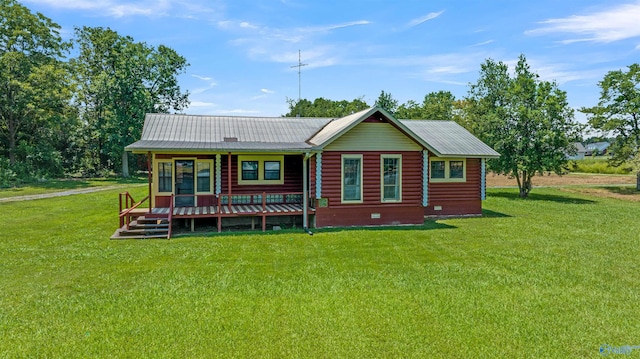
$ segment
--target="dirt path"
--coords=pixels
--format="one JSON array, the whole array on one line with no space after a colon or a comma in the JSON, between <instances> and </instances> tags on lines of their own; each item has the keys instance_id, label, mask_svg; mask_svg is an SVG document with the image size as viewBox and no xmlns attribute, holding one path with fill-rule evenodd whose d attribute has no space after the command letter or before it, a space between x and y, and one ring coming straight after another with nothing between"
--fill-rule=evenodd
<instances>
[{"instance_id":1,"label":"dirt path","mask_svg":"<svg viewBox=\"0 0 640 359\"><path fill-rule=\"evenodd\" d=\"M582 174L572 173L563 176L559 176L554 174L541 176L537 175L532 178L532 183L534 187L582 186L605 185L629 185L637 183L635 175L617 175L595 174ZM491 173L486 176L486 181L487 187L506 187L517 186L517 182L515 178L509 178L503 175L496 175Z\"/></svg>"},{"instance_id":2,"label":"dirt path","mask_svg":"<svg viewBox=\"0 0 640 359\"><path fill-rule=\"evenodd\" d=\"M97 192L102 191L111 190L121 188L129 188L135 186L141 186L141 184L125 184L121 185L117 185L85 188L68 190L64 191L47 193L30 195L19 196L3 198L0 198L0 203L7 202L11 202L32 200L49 198L82 194Z\"/></svg>"}]
</instances>

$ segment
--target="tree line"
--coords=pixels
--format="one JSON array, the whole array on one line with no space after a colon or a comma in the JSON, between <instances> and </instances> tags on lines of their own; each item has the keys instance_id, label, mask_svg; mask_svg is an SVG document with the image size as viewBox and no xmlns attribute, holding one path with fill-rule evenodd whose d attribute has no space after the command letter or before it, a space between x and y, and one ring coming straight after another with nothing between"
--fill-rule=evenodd
<instances>
[{"instance_id":1,"label":"tree line","mask_svg":"<svg viewBox=\"0 0 640 359\"><path fill-rule=\"evenodd\" d=\"M0 187L46 178L62 177L66 175L101 176L112 173L126 173L128 158L123 147L140 138L145 112L180 111L188 105L188 93L180 89L177 78L188 66L186 59L170 48L162 45L155 47L120 34L108 28L77 27L72 41L64 41L60 35L61 27L40 13L34 13L14 0L0 0ZM72 51L76 56L68 58Z\"/></svg>"}]
</instances>

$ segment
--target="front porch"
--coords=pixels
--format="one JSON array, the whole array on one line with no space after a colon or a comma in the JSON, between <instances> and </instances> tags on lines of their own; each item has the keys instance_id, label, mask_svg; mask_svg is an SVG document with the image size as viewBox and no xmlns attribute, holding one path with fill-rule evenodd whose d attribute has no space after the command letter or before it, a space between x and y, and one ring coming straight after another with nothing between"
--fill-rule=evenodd
<instances>
[{"instance_id":1,"label":"front porch","mask_svg":"<svg viewBox=\"0 0 640 359\"><path fill-rule=\"evenodd\" d=\"M120 226L110 239L155 238L171 238L173 219L191 219L191 231L195 231L195 218L211 218L215 219L218 232L222 232L223 218L251 217L251 228L255 230L255 219L259 218L262 231L266 231L267 217L280 216L304 216L303 193L268 193L233 195L221 194L215 196L212 204L199 206L175 206L176 200L187 199L187 202L198 203L197 195L172 195L168 207L150 207L149 195L137 203L128 192L122 192L120 196L120 209L119 214ZM306 215L314 214L316 209L309 207ZM146 207L142 206L146 203Z\"/></svg>"}]
</instances>

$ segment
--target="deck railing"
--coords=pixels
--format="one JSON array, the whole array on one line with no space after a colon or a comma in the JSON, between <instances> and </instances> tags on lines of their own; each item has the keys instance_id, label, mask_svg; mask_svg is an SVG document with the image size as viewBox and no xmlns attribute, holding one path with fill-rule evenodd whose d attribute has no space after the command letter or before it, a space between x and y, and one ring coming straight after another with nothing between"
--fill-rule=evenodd
<instances>
[{"instance_id":1,"label":"deck railing","mask_svg":"<svg viewBox=\"0 0 640 359\"><path fill-rule=\"evenodd\" d=\"M140 201L136 203L134 199L129 192L123 192L119 194L119 218L120 228L126 225L126 229L129 229L129 225L131 220L130 212L139 207L143 203L150 198L148 195Z\"/></svg>"}]
</instances>

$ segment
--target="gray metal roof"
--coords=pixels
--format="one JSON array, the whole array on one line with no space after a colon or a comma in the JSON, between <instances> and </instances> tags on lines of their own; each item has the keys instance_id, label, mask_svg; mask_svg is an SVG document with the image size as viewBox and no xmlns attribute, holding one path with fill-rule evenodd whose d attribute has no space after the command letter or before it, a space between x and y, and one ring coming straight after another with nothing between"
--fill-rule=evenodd
<instances>
[{"instance_id":1,"label":"gray metal roof","mask_svg":"<svg viewBox=\"0 0 640 359\"><path fill-rule=\"evenodd\" d=\"M308 149L313 146L305 142L332 119L324 118L304 118L258 117L208 116L165 114L146 114L141 140L126 147L126 149L132 151L179 150L183 151L198 150L233 150L237 151L266 150L299 150Z\"/></svg>"},{"instance_id":2,"label":"gray metal roof","mask_svg":"<svg viewBox=\"0 0 640 359\"><path fill-rule=\"evenodd\" d=\"M431 146L436 154L441 157L487 157L491 158L500 156L500 154L487 145L457 123L452 121L428 120L401 120L402 123Z\"/></svg>"},{"instance_id":3,"label":"gray metal roof","mask_svg":"<svg viewBox=\"0 0 640 359\"><path fill-rule=\"evenodd\" d=\"M339 119L320 118L248 117L184 115L176 114L146 114L141 140L126 147L126 150L136 152L159 151L202 152L232 151L239 152L259 152L264 151L277 152L300 152L320 149L339 137L365 119L378 112L394 123L409 136L440 157L498 157L499 154L456 123L447 121L405 120L399 121L381 108L374 107Z\"/></svg>"}]
</instances>

